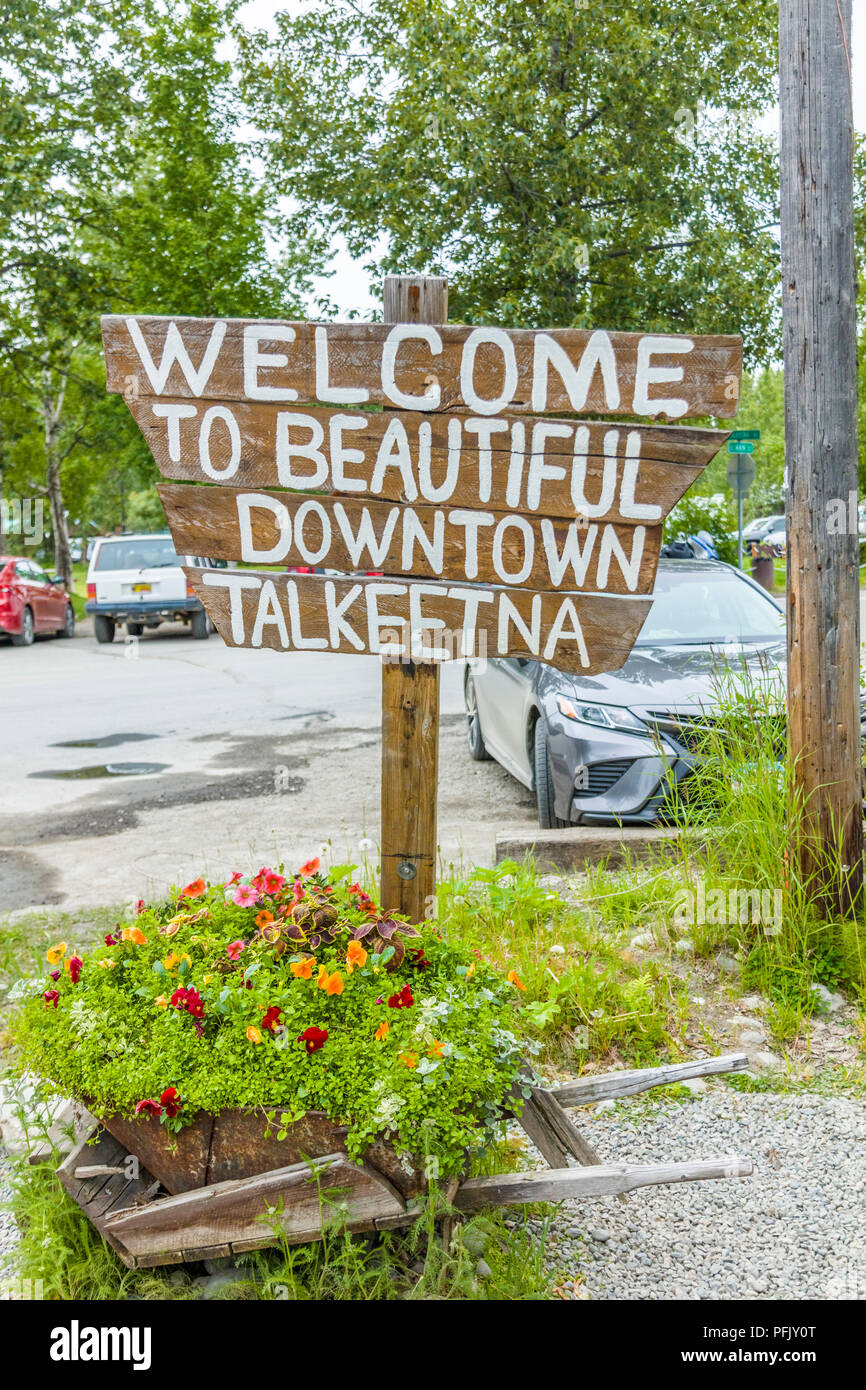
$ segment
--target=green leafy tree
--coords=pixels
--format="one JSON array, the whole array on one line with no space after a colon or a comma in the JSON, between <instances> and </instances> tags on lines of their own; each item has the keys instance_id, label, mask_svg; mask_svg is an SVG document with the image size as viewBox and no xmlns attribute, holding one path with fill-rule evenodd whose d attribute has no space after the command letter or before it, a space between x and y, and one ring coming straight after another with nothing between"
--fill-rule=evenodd
<instances>
[{"instance_id":1,"label":"green leafy tree","mask_svg":"<svg viewBox=\"0 0 866 1390\"><path fill-rule=\"evenodd\" d=\"M280 254L269 187L254 169L238 130L243 116L227 50L228 25L236 7L230 0L135 0L107 6L98 0L12 0L10 60L0 71L0 261L6 274L0 294L0 369L10 391L0 409L0 455L5 487L49 497L56 570L70 578L65 487L70 486L81 524L91 498L101 521L123 522L126 497L153 482L154 464L121 400L106 401L98 317L105 312L247 315L297 313L313 256L310 239L299 238Z\"/></svg>"},{"instance_id":2,"label":"green leafy tree","mask_svg":"<svg viewBox=\"0 0 866 1390\"><path fill-rule=\"evenodd\" d=\"M640 0L618 5L579 0L330 0L278 18L278 38L239 35L247 87L273 178L297 203L289 228L307 229L312 221L344 235L353 254L371 257L370 270L445 272L452 276L451 314L467 320L742 333L751 359L766 359L777 343L778 248L773 229L778 220L775 142L758 134L749 110L774 100L776 77L776 0L755 0L735 13L721 0L686 6L679 0Z\"/></svg>"}]
</instances>

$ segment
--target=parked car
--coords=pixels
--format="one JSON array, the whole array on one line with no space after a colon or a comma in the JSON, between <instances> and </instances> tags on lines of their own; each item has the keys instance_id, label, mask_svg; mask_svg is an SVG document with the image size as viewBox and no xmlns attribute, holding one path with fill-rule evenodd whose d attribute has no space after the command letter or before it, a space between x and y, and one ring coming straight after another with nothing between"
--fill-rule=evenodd
<instances>
[{"instance_id":1,"label":"parked car","mask_svg":"<svg viewBox=\"0 0 866 1390\"><path fill-rule=\"evenodd\" d=\"M179 621L189 625L193 638L206 639L212 630L209 618L182 569L182 565L207 568L224 567L225 562L177 555L169 533L153 534L126 534L99 538L95 543L88 570L86 612L93 616L95 636L99 643L111 643L118 625L125 624L128 635L139 636L146 629L154 629L164 622Z\"/></svg>"},{"instance_id":2,"label":"parked car","mask_svg":"<svg viewBox=\"0 0 866 1390\"><path fill-rule=\"evenodd\" d=\"M30 646L37 634L50 633L67 638L74 637L75 617L71 596L59 576L49 576L34 560L24 557L0 556L0 635L10 636L13 646Z\"/></svg>"},{"instance_id":3,"label":"parked car","mask_svg":"<svg viewBox=\"0 0 866 1390\"><path fill-rule=\"evenodd\" d=\"M718 699L716 681L721 647L727 660L783 690L786 653L783 612L773 598L749 577L721 561L662 559L659 563L653 606L628 660L619 671L587 677L569 675L528 658L474 660L467 664L464 689L469 751L474 760L493 756L520 782L536 793L539 824L545 828L584 823L606 824L652 823L670 810L672 782L679 785L695 766L695 748Z\"/></svg>"},{"instance_id":4,"label":"parked car","mask_svg":"<svg viewBox=\"0 0 866 1390\"><path fill-rule=\"evenodd\" d=\"M785 528L785 514L775 514L775 515L753 519L743 530L743 540L744 552L751 556L753 544L764 540L770 532Z\"/></svg>"}]
</instances>

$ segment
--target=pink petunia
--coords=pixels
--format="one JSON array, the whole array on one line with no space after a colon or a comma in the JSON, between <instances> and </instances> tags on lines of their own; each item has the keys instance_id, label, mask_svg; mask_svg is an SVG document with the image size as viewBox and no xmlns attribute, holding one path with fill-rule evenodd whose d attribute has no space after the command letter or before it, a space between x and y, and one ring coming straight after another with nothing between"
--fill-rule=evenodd
<instances>
[{"instance_id":1,"label":"pink petunia","mask_svg":"<svg viewBox=\"0 0 866 1390\"><path fill-rule=\"evenodd\" d=\"M245 948L245 944L243 940L238 939L227 946L227 956L233 961L238 959Z\"/></svg>"},{"instance_id":2,"label":"pink petunia","mask_svg":"<svg viewBox=\"0 0 866 1390\"><path fill-rule=\"evenodd\" d=\"M249 907L253 906L257 903L260 896L260 890L248 885L240 885L232 896L234 904L241 907Z\"/></svg>"},{"instance_id":3,"label":"pink petunia","mask_svg":"<svg viewBox=\"0 0 866 1390\"><path fill-rule=\"evenodd\" d=\"M243 874L239 871L235 871L231 876L229 880L225 882L224 887L229 888L240 882Z\"/></svg>"}]
</instances>

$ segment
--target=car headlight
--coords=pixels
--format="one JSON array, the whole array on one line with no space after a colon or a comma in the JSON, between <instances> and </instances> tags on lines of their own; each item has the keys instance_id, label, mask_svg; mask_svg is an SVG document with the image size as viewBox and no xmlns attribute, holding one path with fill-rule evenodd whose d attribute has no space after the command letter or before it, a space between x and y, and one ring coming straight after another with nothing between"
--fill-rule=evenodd
<instances>
[{"instance_id":1,"label":"car headlight","mask_svg":"<svg viewBox=\"0 0 866 1390\"><path fill-rule=\"evenodd\" d=\"M559 711L567 718L574 721L608 728L648 734L648 729L644 722L624 707L596 704L590 704L574 701L559 694L556 698Z\"/></svg>"}]
</instances>

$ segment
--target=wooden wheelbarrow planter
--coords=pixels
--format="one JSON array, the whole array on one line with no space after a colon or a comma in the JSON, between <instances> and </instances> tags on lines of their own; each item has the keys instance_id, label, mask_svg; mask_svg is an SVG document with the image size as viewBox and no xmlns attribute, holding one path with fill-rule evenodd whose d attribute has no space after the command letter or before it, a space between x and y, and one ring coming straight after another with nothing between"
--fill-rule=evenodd
<instances>
[{"instance_id":1,"label":"wooden wheelbarrow planter","mask_svg":"<svg viewBox=\"0 0 866 1390\"><path fill-rule=\"evenodd\" d=\"M159 1196L161 1183L116 1136L100 1128L96 1144L82 1139L58 1170L63 1185L128 1268L142 1268L228 1256L274 1244L281 1237L292 1244L319 1240L328 1225L350 1232L375 1232L413 1224L421 1212L419 1169L400 1164L395 1152L381 1142L370 1149L363 1163L352 1163L340 1148L279 1167L185 1188L183 1178L175 1195ZM583 1078L560 1087L533 1089L518 1120L551 1168L453 1182L446 1192L457 1212L468 1214L483 1207L623 1194L643 1186L751 1175L751 1160L730 1157L656 1165L604 1164L567 1116L565 1108L628 1095L691 1078L745 1069L748 1057L738 1054L668 1066ZM345 1131L331 1125L338 1142ZM579 1167L568 1166L569 1155L578 1160ZM328 1132L319 1125L320 1142Z\"/></svg>"}]
</instances>

